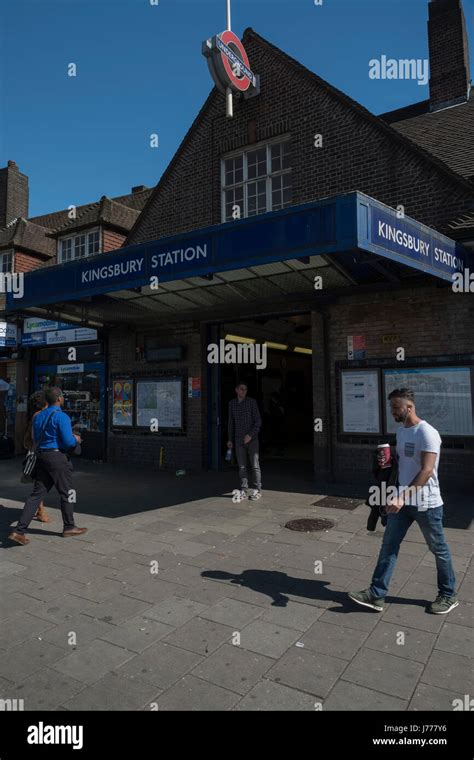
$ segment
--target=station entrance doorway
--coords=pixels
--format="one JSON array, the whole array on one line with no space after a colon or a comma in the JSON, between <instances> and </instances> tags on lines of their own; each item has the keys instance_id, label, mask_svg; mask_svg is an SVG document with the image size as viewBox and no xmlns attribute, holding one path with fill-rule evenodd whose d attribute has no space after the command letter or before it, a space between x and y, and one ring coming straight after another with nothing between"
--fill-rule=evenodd
<instances>
[{"instance_id":1,"label":"station entrance doorway","mask_svg":"<svg viewBox=\"0 0 474 760\"><path fill-rule=\"evenodd\" d=\"M242 321L230 321L210 326L208 344L219 345L221 350L221 361L209 365L209 468L222 469L228 466L225 460L226 446L228 438L228 404L234 396L237 382L246 382L249 396L256 399L262 419L262 426L259 437L261 462L277 468L303 470L311 473L313 464L313 402L311 320L310 312L305 314L264 317ZM245 361L239 361L238 345L248 344L255 346L255 351L242 351ZM235 355L236 362L222 361L224 347L228 359ZM249 356L257 360L248 361Z\"/></svg>"}]
</instances>

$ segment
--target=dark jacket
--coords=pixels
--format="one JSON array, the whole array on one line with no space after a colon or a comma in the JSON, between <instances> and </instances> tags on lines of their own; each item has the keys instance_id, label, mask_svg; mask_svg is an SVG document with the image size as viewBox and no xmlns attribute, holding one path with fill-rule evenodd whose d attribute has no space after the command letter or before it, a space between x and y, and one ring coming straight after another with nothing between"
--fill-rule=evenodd
<instances>
[{"instance_id":1,"label":"dark jacket","mask_svg":"<svg viewBox=\"0 0 474 760\"><path fill-rule=\"evenodd\" d=\"M398 462L395 455L392 459L392 464L390 468L381 468L378 463L376 451L373 458L373 466L372 470L376 484L379 488L384 481L387 488L398 485ZM370 505L370 494L365 503L371 510L367 523L367 531L373 532L376 528L379 517L381 517L381 524L385 527L387 519L385 515L381 515L380 510L386 504Z\"/></svg>"}]
</instances>

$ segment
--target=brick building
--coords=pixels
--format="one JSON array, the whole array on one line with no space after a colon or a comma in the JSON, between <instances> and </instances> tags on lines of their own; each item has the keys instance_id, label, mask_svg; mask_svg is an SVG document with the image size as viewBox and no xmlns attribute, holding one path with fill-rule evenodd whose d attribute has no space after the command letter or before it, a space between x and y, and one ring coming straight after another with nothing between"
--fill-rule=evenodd
<instances>
[{"instance_id":1,"label":"brick building","mask_svg":"<svg viewBox=\"0 0 474 760\"><path fill-rule=\"evenodd\" d=\"M68 252L82 230L110 229L102 235L107 244L56 264L45 279L43 269L27 275L22 303L9 299L9 313L20 318L29 315L96 328L103 344L108 387L100 455L110 461L193 470L221 468L226 438L225 412L237 378L245 378L264 415L263 445L281 469L306 460L317 478L359 483L369 479L372 452L377 444L394 438L393 424L386 408L386 394L394 386L407 383L416 388L419 414L440 429L444 445L440 474L454 485L469 486L474 462L474 304L469 288L457 293L452 284L457 272L468 278L474 243L474 127L474 101L471 96L468 45L461 0L431 0L428 27L431 71L429 100L376 117L249 28L241 39L253 71L259 74L260 92L253 97L234 97L234 118L226 118L224 94L214 87L158 184L140 208L116 199L83 209L74 221L51 222L49 237ZM236 347L246 345L266 347L266 367L247 361L209 362L209 346ZM275 395L285 412L283 459L274 450L271 402ZM56 356L57 370L67 362L66 353ZM29 222L46 225L46 216Z\"/></svg>"}]
</instances>

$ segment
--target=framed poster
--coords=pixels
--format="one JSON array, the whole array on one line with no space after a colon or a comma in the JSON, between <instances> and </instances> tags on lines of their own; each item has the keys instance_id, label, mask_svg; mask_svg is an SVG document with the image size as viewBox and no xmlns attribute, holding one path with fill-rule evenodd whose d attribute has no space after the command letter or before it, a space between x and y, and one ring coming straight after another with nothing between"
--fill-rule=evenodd
<instances>
[{"instance_id":1,"label":"framed poster","mask_svg":"<svg viewBox=\"0 0 474 760\"><path fill-rule=\"evenodd\" d=\"M380 396L379 391L379 369L356 369L354 370L341 370L341 378L340 389L342 416L341 433L381 434Z\"/></svg>"},{"instance_id":2,"label":"framed poster","mask_svg":"<svg viewBox=\"0 0 474 760\"><path fill-rule=\"evenodd\" d=\"M448 367L430 367L403 369L388 369L383 371L383 379L385 406L385 432L394 434L398 427L390 412L390 404L387 399L390 392L397 388L407 387L414 390L417 415L436 428L441 435L452 436L474 436L474 399L473 395L474 383L474 368L469 366Z\"/></svg>"},{"instance_id":3,"label":"framed poster","mask_svg":"<svg viewBox=\"0 0 474 760\"><path fill-rule=\"evenodd\" d=\"M136 380L136 426L149 428L155 418L158 422L158 429L183 429L183 378L168 377L157 379Z\"/></svg>"},{"instance_id":4,"label":"framed poster","mask_svg":"<svg viewBox=\"0 0 474 760\"><path fill-rule=\"evenodd\" d=\"M133 382L130 378L113 379L112 425L122 427L133 427L133 401L134 397L133 388Z\"/></svg>"}]
</instances>

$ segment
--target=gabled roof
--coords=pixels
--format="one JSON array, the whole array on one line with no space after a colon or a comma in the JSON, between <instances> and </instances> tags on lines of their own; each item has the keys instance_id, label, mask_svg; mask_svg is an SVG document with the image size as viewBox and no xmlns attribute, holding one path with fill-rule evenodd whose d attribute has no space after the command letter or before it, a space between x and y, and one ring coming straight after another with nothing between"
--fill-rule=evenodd
<instances>
[{"instance_id":1,"label":"gabled roof","mask_svg":"<svg viewBox=\"0 0 474 760\"><path fill-rule=\"evenodd\" d=\"M448 179L474 195L474 184L465 176L459 173L446 162L406 135L400 130L388 123L386 119L373 114L360 104L338 89L330 84L296 60L261 36L250 27L245 30L242 38L245 45L253 41L291 67L312 83L317 85L336 100L354 110L364 119L383 132L393 141L415 154L433 168L444 173ZM222 97L214 87L194 120L169 164L148 199L141 214L135 223L124 244L133 244L135 232L146 218L167 178L172 172L188 143L194 131L202 122L210 104L215 97Z\"/></svg>"},{"instance_id":2,"label":"gabled roof","mask_svg":"<svg viewBox=\"0 0 474 760\"><path fill-rule=\"evenodd\" d=\"M48 229L23 218L19 218L4 228L0 230L0 247L14 246L35 253L51 258L55 256L56 248L56 243L47 236Z\"/></svg>"},{"instance_id":3,"label":"gabled roof","mask_svg":"<svg viewBox=\"0 0 474 760\"><path fill-rule=\"evenodd\" d=\"M402 134L431 154L442 161L454 171L466 178L474 180L474 96L467 102L441 110L432 112L429 109L429 100L380 115L381 118Z\"/></svg>"},{"instance_id":4,"label":"gabled roof","mask_svg":"<svg viewBox=\"0 0 474 760\"><path fill-rule=\"evenodd\" d=\"M46 227L50 230L55 230L65 225L70 221L69 216L69 209L58 211L30 218L29 220ZM145 190L116 197L111 200L135 210L140 211L143 209L148 198L152 192L152 188L146 188ZM93 204L89 203L78 206L76 210L78 215L90 208Z\"/></svg>"},{"instance_id":5,"label":"gabled roof","mask_svg":"<svg viewBox=\"0 0 474 760\"><path fill-rule=\"evenodd\" d=\"M130 230L140 213L140 211L129 207L105 196L103 196L100 201L82 209L74 219L68 219L67 223L60 226L50 233L51 238L69 233L98 224L104 224L119 229L125 233Z\"/></svg>"}]
</instances>

